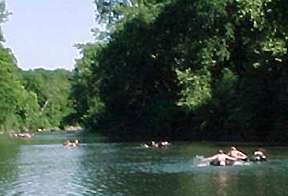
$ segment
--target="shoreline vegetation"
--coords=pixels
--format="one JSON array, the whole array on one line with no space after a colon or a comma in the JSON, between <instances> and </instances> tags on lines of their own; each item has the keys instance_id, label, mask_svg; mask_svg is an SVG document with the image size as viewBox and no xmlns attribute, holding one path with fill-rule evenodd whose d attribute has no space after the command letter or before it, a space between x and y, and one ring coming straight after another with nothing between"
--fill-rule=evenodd
<instances>
[{"instance_id":1,"label":"shoreline vegetation","mask_svg":"<svg viewBox=\"0 0 288 196\"><path fill-rule=\"evenodd\" d=\"M71 133L75 133L82 132L83 130L83 128L79 126L68 126L61 129L62 128L49 128L34 130L23 130L17 131L13 130L7 131L2 131L1 130L0 135L6 135L10 137L10 138L19 139L17 138L24 139L32 139L35 134L47 133L62 132Z\"/></svg>"},{"instance_id":2,"label":"shoreline vegetation","mask_svg":"<svg viewBox=\"0 0 288 196\"><path fill-rule=\"evenodd\" d=\"M83 130L84 129L80 126L64 126L66 127L62 128L57 127L51 128L37 129L37 132L53 132L58 131L73 132L78 132Z\"/></svg>"},{"instance_id":3,"label":"shoreline vegetation","mask_svg":"<svg viewBox=\"0 0 288 196\"><path fill-rule=\"evenodd\" d=\"M20 130L1 131L0 134L9 133L7 134L16 133L37 133L54 132L62 132L60 131L69 132L76 132L83 131L83 128L79 126L67 126L63 128L56 127L50 128L45 128L43 129L39 128L36 130L30 130L26 129Z\"/></svg>"},{"instance_id":4,"label":"shoreline vegetation","mask_svg":"<svg viewBox=\"0 0 288 196\"><path fill-rule=\"evenodd\" d=\"M0 131L9 130L49 130L42 127L66 127L77 124L81 125L83 129L98 132L112 138L149 138L174 140L241 141L261 141L271 143L288 141L288 23L285 17L288 13L288 4L283 0L232 1L228 0L196 0L192 1L176 0L112 1L96 1L97 26L106 27L101 29L93 29L96 42L77 45L82 55L76 62L74 71L58 70L51 71L40 69L25 71L18 69L16 59L10 49L4 47L2 34L0 40ZM5 3L0 1L0 22L6 21L9 14L5 9ZM68 131L79 130L71 126Z\"/></svg>"},{"instance_id":5,"label":"shoreline vegetation","mask_svg":"<svg viewBox=\"0 0 288 196\"><path fill-rule=\"evenodd\" d=\"M236 1L221 0L209 1L196 0L194 1L166 0L138 2L131 0L135 3L128 3L117 1L111 1L107 5L96 2L97 22L103 26L108 24L102 35L100 30L98 42L79 46L84 56L77 60L75 69L73 73L72 95L74 99L75 118L92 130L103 130L104 135L124 137L128 136L160 138L165 137L178 140L207 140L285 142L288 138L288 91L288 60L287 56L288 44L288 25L284 16L288 14L288 5L282 0L269 1L265 0L253 1L246 0Z\"/></svg>"}]
</instances>

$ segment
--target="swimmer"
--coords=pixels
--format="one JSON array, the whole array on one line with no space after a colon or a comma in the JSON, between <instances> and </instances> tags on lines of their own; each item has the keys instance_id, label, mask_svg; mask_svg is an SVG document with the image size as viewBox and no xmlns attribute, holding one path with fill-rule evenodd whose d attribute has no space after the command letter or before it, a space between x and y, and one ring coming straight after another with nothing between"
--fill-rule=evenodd
<instances>
[{"instance_id":1,"label":"swimmer","mask_svg":"<svg viewBox=\"0 0 288 196\"><path fill-rule=\"evenodd\" d=\"M218 154L215 155L204 159L202 160L206 161L210 161L210 164L216 166L226 166L228 161L233 161L233 162L237 160L237 159L228 155L224 154L225 153L221 150L219 150Z\"/></svg>"},{"instance_id":2,"label":"swimmer","mask_svg":"<svg viewBox=\"0 0 288 196\"><path fill-rule=\"evenodd\" d=\"M238 160L246 161L248 160L248 156L242 152L237 149L235 149L237 148L233 146L232 145L231 150L226 154Z\"/></svg>"}]
</instances>

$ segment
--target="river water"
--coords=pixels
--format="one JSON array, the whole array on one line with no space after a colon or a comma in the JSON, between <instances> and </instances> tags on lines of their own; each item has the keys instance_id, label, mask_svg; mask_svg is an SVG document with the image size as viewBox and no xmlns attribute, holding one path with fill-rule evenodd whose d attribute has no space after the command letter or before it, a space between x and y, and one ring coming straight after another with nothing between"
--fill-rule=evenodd
<instances>
[{"instance_id":1,"label":"river water","mask_svg":"<svg viewBox=\"0 0 288 196\"><path fill-rule=\"evenodd\" d=\"M210 143L180 142L174 143L166 149L149 149L142 147L140 142L120 143L107 142L104 138L91 135L81 136L76 134L58 133L51 134L41 134L34 136L32 140L11 139L4 136L0 136L0 195L48 195L88 195L111 196L194 196L267 196L288 195L288 148L279 146L265 146L269 160L264 163L239 166L215 167L211 166L205 167L198 167L195 163L195 156L200 155L206 156L211 155L220 148L225 150L229 149L230 144ZM80 139L81 143L80 148L63 148L64 139ZM236 145L248 154L252 153L258 145L254 144Z\"/></svg>"}]
</instances>

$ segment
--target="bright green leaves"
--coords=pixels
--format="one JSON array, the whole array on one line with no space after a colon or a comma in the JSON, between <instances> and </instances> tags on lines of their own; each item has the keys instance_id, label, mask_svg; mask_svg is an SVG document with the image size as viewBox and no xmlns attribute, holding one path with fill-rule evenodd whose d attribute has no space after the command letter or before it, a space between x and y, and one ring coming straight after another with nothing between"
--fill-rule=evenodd
<instances>
[{"instance_id":1,"label":"bright green leaves","mask_svg":"<svg viewBox=\"0 0 288 196\"><path fill-rule=\"evenodd\" d=\"M70 84L69 80L72 74L68 71L62 70L49 71L41 69L37 69L32 71L23 71L22 73L25 87L29 92L33 92L34 96L36 95L36 99L38 102L38 109L34 115L37 115L39 121L32 123L36 126L44 128L55 127L59 127L62 120L66 116L71 112L71 109L68 100L69 95L70 91Z\"/></svg>"},{"instance_id":2,"label":"bright green leaves","mask_svg":"<svg viewBox=\"0 0 288 196\"><path fill-rule=\"evenodd\" d=\"M0 118L1 130L13 129L17 129L24 125L28 125L35 112L34 110L37 110L37 99L35 98L35 94L31 93L32 92L27 92L23 85L21 80L19 71L14 63L14 57L10 54L9 50L5 49L1 47L0 50L0 112Z\"/></svg>"},{"instance_id":3,"label":"bright green leaves","mask_svg":"<svg viewBox=\"0 0 288 196\"><path fill-rule=\"evenodd\" d=\"M21 80L20 73L16 65L16 61L13 55L10 50L5 48L0 43L0 131L10 130L14 129L15 130L25 127L29 127L32 119L35 117L35 112L38 108L37 107L37 99L33 93L26 91L23 85ZM0 4L0 24L6 21L7 17L10 13L7 12L5 8L5 2L1 1ZM1 31L0 34L0 41L4 41L3 35Z\"/></svg>"},{"instance_id":4,"label":"bright green leaves","mask_svg":"<svg viewBox=\"0 0 288 196\"><path fill-rule=\"evenodd\" d=\"M181 97L177 104L177 105L187 107L190 109L195 110L207 103L212 97L211 90L211 76L209 72L204 68L205 69L194 72L190 69L186 69L185 71L176 70L176 71L180 85L182 89L181 93Z\"/></svg>"},{"instance_id":5,"label":"bright green leaves","mask_svg":"<svg viewBox=\"0 0 288 196\"><path fill-rule=\"evenodd\" d=\"M275 38L269 38L266 42L262 43L262 48L263 52L268 52L276 59L281 62L281 57L284 57L282 56L287 55L287 49L286 42L284 40Z\"/></svg>"},{"instance_id":6,"label":"bright green leaves","mask_svg":"<svg viewBox=\"0 0 288 196\"><path fill-rule=\"evenodd\" d=\"M27 130L31 131L40 128L50 128L59 126L63 118L71 112L68 101L70 86L69 78L71 73L67 71L60 70L50 71L41 70L29 71L22 71L17 67L17 63L15 58L10 50L3 47L1 42L0 44L0 131L20 131ZM6 11L4 1L0 1L0 24L6 21L7 17L10 13ZM0 42L4 41L2 33L0 31Z\"/></svg>"},{"instance_id":7,"label":"bright green leaves","mask_svg":"<svg viewBox=\"0 0 288 196\"><path fill-rule=\"evenodd\" d=\"M264 28L265 22L265 15L268 10L266 11L265 9L268 3L272 1L273 0L252 0L254 1L248 0L235 0L236 3L238 7L238 14L241 21L242 17L244 19L246 18L252 23L253 27L253 28L261 30Z\"/></svg>"}]
</instances>

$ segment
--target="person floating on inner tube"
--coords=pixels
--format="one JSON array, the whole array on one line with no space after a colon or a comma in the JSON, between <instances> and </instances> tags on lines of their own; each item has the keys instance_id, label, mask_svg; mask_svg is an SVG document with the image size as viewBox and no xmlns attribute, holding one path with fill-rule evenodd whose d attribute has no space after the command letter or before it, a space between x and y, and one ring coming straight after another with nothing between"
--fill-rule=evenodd
<instances>
[{"instance_id":1,"label":"person floating on inner tube","mask_svg":"<svg viewBox=\"0 0 288 196\"><path fill-rule=\"evenodd\" d=\"M63 145L66 147L78 147L80 143L79 140L75 139L77 140L66 140Z\"/></svg>"},{"instance_id":2,"label":"person floating on inner tube","mask_svg":"<svg viewBox=\"0 0 288 196\"><path fill-rule=\"evenodd\" d=\"M262 149L258 148L260 149L257 149L254 153L253 161L266 161L267 158Z\"/></svg>"},{"instance_id":3,"label":"person floating on inner tube","mask_svg":"<svg viewBox=\"0 0 288 196\"><path fill-rule=\"evenodd\" d=\"M153 147L156 148L163 148L168 146L171 144L167 141L162 141L158 142L152 141L150 143L146 144L144 144L144 147L147 148Z\"/></svg>"},{"instance_id":4,"label":"person floating on inner tube","mask_svg":"<svg viewBox=\"0 0 288 196\"><path fill-rule=\"evenodd\" d=\"M236 159L237 160L247 161L248 160L248 156L242 152L236 149L236 147L232 146L231 149L227 154L232 157Z\"/></svg>"},{"instance_id":5,"label":"person floating on inner tube","mask_svg":"<svg viewBox=\"0 0 288 196\"><path fill-rule=\"evenodd\" d=\"M237 160L237 159L228 155L224 154L225 153L221 150L219 150L219 153L215 155L204 159L204 161L210 161L210 164L216 166L224 166L229 162L233 162Z\"/></svg>"}]
</instances>

